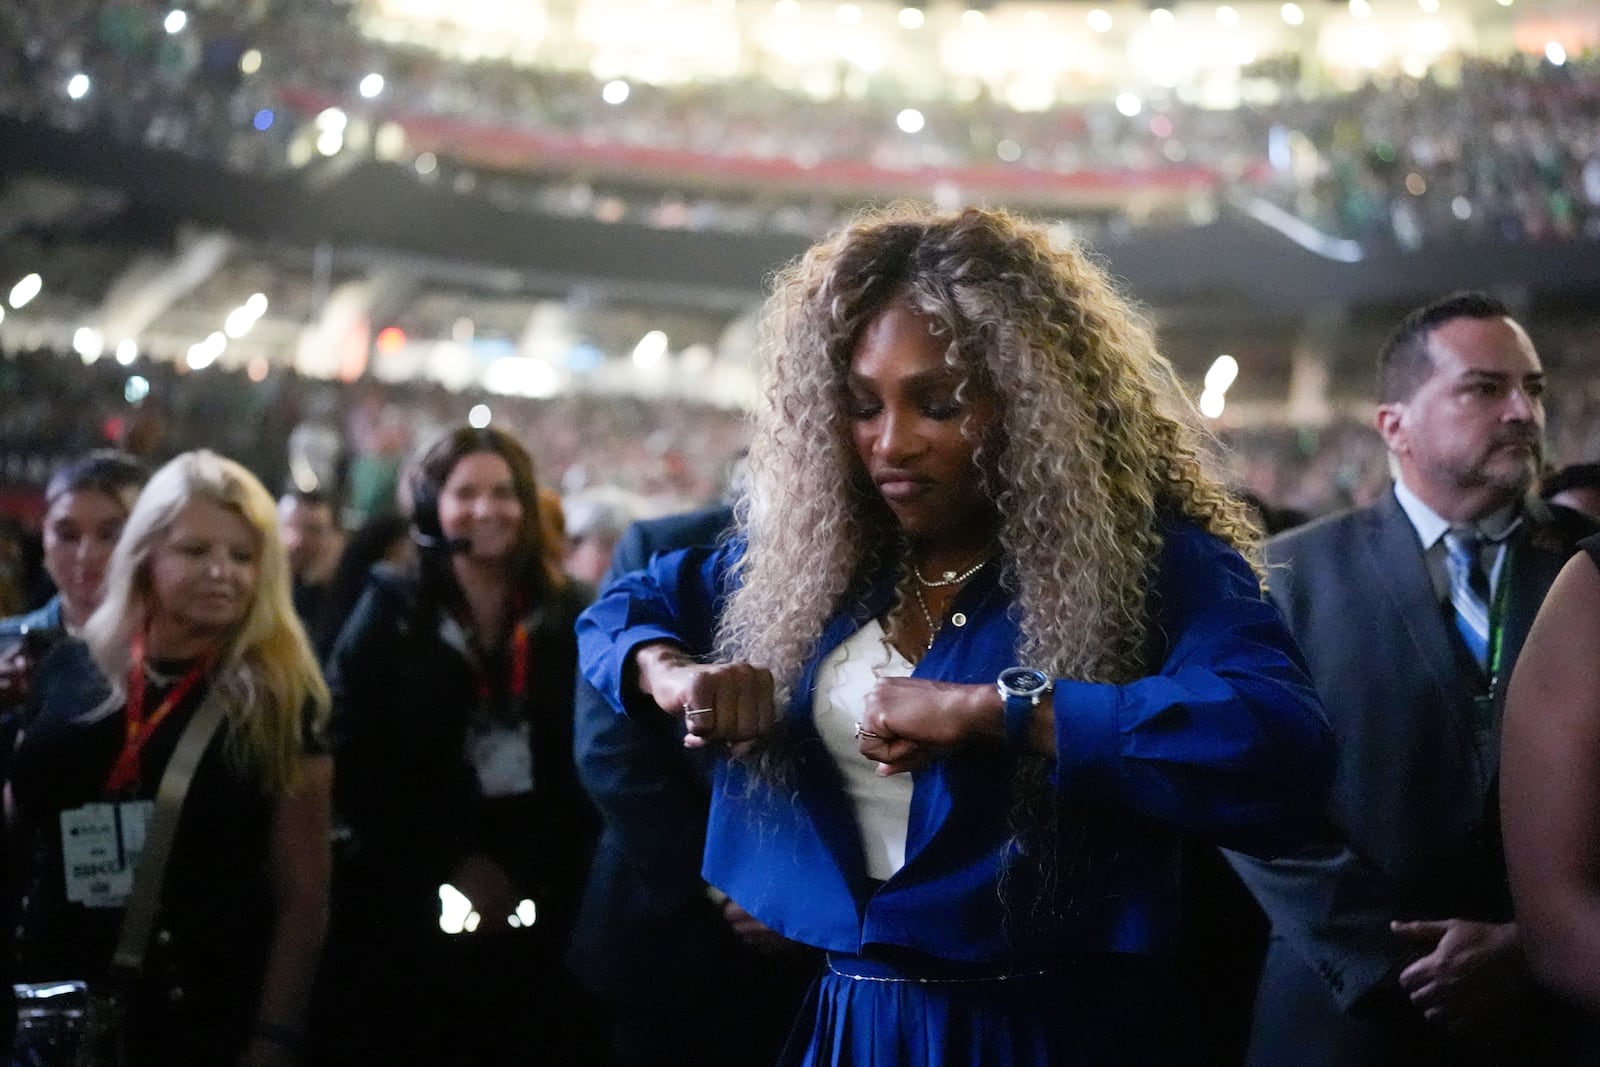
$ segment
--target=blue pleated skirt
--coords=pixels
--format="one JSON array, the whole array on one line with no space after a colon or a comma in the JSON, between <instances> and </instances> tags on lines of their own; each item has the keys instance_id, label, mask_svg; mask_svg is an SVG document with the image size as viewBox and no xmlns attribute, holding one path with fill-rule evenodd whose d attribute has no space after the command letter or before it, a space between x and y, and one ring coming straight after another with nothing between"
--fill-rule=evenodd
<instances>
[{"instance_id":1,"label":"blue pleated skirt","mask_svg":"<svg viewBox=\"0 0 1600 1067\"><path fill-rule=\"evenodd\" d=\"M1167 1002L1164 972L1144 958L1109 954L1078 957L1041 966L977 969L943 965L900 966L860 957L830 953L826 969L812 985L779 1067L1167 1067L1178 1061L1163 1048L1167 1035L1162 1005Z\"/></svg>"}]
</instances>

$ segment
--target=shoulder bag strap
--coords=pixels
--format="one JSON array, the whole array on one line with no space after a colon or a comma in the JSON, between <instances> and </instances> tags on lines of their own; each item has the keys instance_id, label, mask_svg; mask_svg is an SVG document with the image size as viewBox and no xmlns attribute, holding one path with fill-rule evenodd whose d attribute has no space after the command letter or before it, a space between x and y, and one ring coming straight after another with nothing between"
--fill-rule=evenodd
<instances>
[{"instance_id":1,"label":"shoulder bag strap","mask_svg":"<svg viewBox=\"0 0 1600 1067\"><path fill-rule=\"evenodd\" d=\"M113 961L116 970L134 975L141 971L159 903L184 801L199 763L222 721L225 711L217 686L213 683L202 703L180 737L163 773L145 846L134 879Z\"/></svg>"}]
</instances>

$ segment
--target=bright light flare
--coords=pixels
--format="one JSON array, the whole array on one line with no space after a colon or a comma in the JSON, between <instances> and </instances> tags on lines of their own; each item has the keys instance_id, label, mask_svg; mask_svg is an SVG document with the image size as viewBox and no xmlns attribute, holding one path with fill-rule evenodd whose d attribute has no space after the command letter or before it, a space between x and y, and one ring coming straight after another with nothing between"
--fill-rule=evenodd
<instances>
[{"instance_id":1,"label":"bright light flare","mask_svg":"<svg viewBox=\"0 0 1600 1067\"><path fill-rule=\"evenodd\" d=\"M37 273L30 273L17 282L9 292L9 303L13 309L20 309L37 297L42 290L42 277Z\"/></svg>"},{"instance_id":2,"label":"bright light flare","mask_svg":"<svg viewBox=\"0 0 1600 1067\"><path fill-rule=\"evenodd\" d=\"M98 360L104 351L104 339L100 331L88 326L82 326L75 331L72 342L74 350L78 353L86 365L91 364Z\"/></svg>"},{"instance_id":3,"label":"bright light flare","mask_svg":"<svg viewBox=\"0 0 1600 1067\"><path fill-rule=\"evenodd\" d=\"M1204 391L1224 394L1236 380L1239 372L1239 366L1237 360L1229 354L1221 354L1214 361L1204 378Z\"/></svg>"},{"instance_id":4,"label":"bright light flare","mask_svg":"<svg viewBox=\"0 0 1600 1067\"><path fill-rule=\"evenodd\" d=\"M665 357L668 349L668 336L660 330L651 330L644 335L636 345L632 353L632 359L635 365L642 369L648 369L659 365Z\"/></svg>"}]
</instances>

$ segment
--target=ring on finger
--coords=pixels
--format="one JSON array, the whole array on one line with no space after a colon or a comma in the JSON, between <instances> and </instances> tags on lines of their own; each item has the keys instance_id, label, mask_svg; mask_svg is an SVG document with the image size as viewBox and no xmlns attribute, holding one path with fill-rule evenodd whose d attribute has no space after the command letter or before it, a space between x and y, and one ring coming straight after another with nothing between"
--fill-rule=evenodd
<instances>
[{"instance_id":1,"label":"ring on finger","mask_svg":"<svg viewBox=\"0 0 1600 1067\"><path fill-rule=\"evenodd\" d=\"M881 740L883 735L866 729L861 721L854 724L854 738L859 740L865 738L877 740Z\"/></svg>"},{"instance_id":2,"label":"ring on finger","mask_svg":"<svg viewBox=\"0 0 1600 1067\"><path fill-rule=\"evenodd\" d=\"M696 718L702 716L714 714L715 709L711 707L695 709L685 708L684 713L685 717L690 718Z\"/></svg>"}]
</instances>

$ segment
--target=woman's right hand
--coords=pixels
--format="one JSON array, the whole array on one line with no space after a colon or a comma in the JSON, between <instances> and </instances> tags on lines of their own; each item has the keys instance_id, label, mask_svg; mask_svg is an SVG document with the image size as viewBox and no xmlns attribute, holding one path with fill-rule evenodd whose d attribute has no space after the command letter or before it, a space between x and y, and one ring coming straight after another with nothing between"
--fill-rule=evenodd
<instances>
[{"instance_id":1,"label":"woman's right hand","mask_svg":"<svg viewBox=\"0 0 1600 1067\"><path fill-rule=\"evenodd\" d=\"M692 748L716 742L736 744L753 740L767 731L775 720L774 685L770 671L747 664L705 664L694 661L678 646L665 641L643 645L635 652L639 689L652 698L663 711L684 719L686 731L684 746Z\"/></svg>"}]
</instances>

